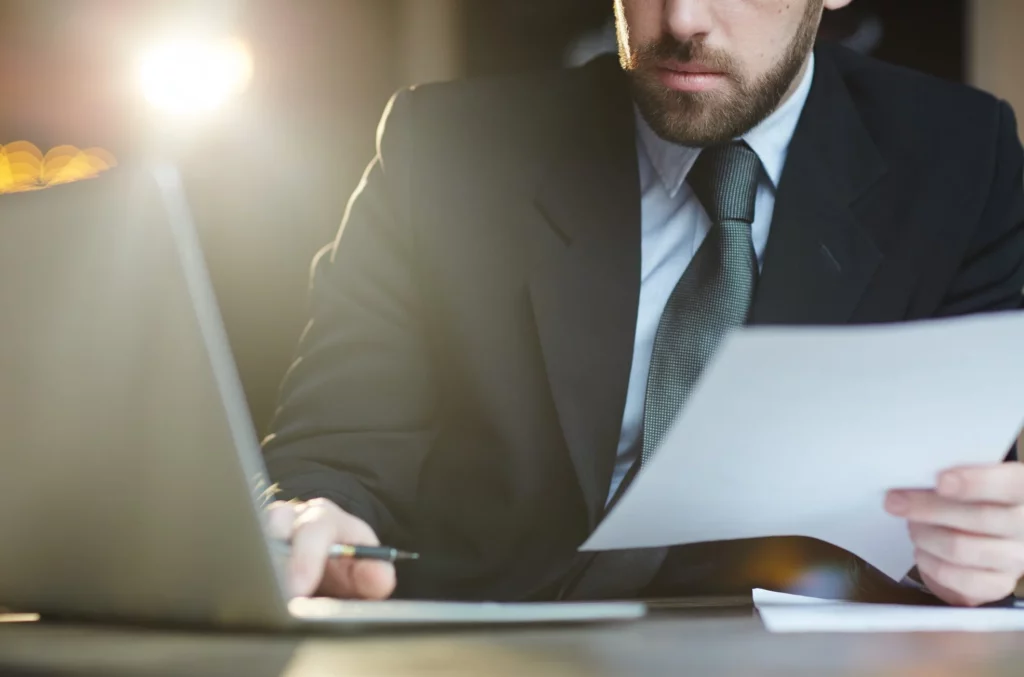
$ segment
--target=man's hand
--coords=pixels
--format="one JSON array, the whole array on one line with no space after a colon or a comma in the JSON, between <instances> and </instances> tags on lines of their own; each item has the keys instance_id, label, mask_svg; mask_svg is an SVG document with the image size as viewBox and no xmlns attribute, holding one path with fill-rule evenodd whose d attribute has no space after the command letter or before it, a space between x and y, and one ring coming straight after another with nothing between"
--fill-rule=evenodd
<instances>
[{"instance_id":1,"label":"man's hand","mask_svg":"<svg viewBox=\"0 0 1024 677\"><path fill-rule=\"evenodd\" d=\"M1007 463L991 466L956 468L940 475L936 491L900 490L890 492L886 500L886 511L908 520L919 572L930 590L947 603L962 606L976 606L1004 599L1013 593L1024 573L1024 463Z\"/></svg>"},{"instance_id":2,"label":"man's hand","mask_svg":"<svg viewBox=\"0 0 1024 677\"><path fill-rule=\"evenodd\" d=\"M362 520L347 513L330 501L321 498L303 503L276 502L269 507L269 525L272 537L291 542L292 553L288 568L288 584L292 596L311 596L315 594L345 599L384 599L390 596L396 585L395 567L388 562L347 559L328 560L329 549L334 544L362 545L375 546L380 544L375 532Z\"/></svg>"}]
</instances>

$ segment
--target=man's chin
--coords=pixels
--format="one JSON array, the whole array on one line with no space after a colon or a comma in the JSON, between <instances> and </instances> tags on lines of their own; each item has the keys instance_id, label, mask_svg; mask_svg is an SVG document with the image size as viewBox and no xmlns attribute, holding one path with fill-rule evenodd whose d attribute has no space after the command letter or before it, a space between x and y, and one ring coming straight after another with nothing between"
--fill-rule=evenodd
<instances>
[{"instance_id":1,"label":"man's chin","mask_svg":"<svg viewBox=\"0 0 1024 677\"><path fill-rule=\"evenodd\" d=\"M734 117L739 107L731 93L712 91L682 92L665 87L655 78L651 80L645 77L634 80L634 98L640 111L650 127L662 138L671 142L689 146L707 146L728 141L734 138L734 126L727 124Z\"/></svg>"},{"instance_id":2,"label":"man's chin","mask_svg":"<svg viewBox=\"0 0 1024 677\"><path fill-rule=\"evenodd\" d=\"M728 107L714 106L695 102L685 106L640 106L641 113L653 131L661 138L672 143L695 147L705 147L731 141L737 135L732 127L722 124L729 118Z\"/></svg>"}]
</instances>

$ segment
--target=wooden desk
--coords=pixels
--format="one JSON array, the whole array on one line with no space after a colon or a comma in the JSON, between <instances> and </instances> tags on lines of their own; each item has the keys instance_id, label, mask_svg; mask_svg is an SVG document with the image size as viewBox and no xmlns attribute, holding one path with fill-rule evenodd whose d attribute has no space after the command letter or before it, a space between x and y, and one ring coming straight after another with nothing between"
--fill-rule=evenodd
<instances>
[{"instance_id":1,"label":"wooden desk","mask_svg":"<svg viewBox=\"0 0 1024 677\"><path fill-rule=\"evenodd\" d=\"M223 635L109 628L0 624L0 675L7 677L202 677L323 677L327 675L405 677L450 675L476 677L628 676L677 675L688 677L967 677L1020 677L1024 672L1024 634L818 635L769 635L751 609L706 610L692 611L656 611L646 621L630 624L458 632L429 632L330 637Z\"/></svg>"}]
</instances>

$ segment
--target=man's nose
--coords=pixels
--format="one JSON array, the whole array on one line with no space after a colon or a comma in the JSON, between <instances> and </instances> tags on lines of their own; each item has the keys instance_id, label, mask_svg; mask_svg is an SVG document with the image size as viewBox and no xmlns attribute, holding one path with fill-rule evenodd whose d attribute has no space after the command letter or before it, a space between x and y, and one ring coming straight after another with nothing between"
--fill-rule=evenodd
<instances>
[{"instance_id":1,"label":"man's nose","mask_svg":"<svg viewBox=\"0 0 1024 677\"><path fill-rule=\"evenodd\" d=\"M664 29L679 41L683 42L707 36L711 31L713 24L712 5L715 0L665 0L664 21Z\"/></svg>"}]
</instances>

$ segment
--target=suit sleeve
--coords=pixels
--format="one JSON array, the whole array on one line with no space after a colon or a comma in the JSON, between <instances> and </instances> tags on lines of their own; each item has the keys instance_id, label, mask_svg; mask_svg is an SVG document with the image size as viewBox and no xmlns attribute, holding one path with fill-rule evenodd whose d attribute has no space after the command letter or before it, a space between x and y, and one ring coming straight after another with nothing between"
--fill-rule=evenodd
<instances>
[{"instance_id":1,"label":"suit sleeve","mask_svg":"<svg viewBox=\"0 0 1024 677\"><path fill-rule=\"evenodd\" d=\"M1024 308L1024 203L1024 155L1018 135L1014 113L1007 103L999 103L997 138L995 142L995 168L988 200L981 219L959 268L937 314L941 317L991 311L1010 310Z\"/></svg>"},{"instance_id":2,"label":"suit sleeve","mask_svg":"<svg viewBox=\"0 0 1024 677\"><path fill-rule=\"evenodd\" d=\"M392 99L379 128L376 155L349 204L336 241L317 255L311 272L311 319L301 339L297 358L286 375L270 434L263 444L269 475L281 487L281 498L326 498L369 523L384 542L408 545L408 525L416 493L420 466L432 442L433 394L429 356L423 326L423 306L418 287L410 210L413 171L412 92L403 92Z\"/></svg>"}]
</instances>

